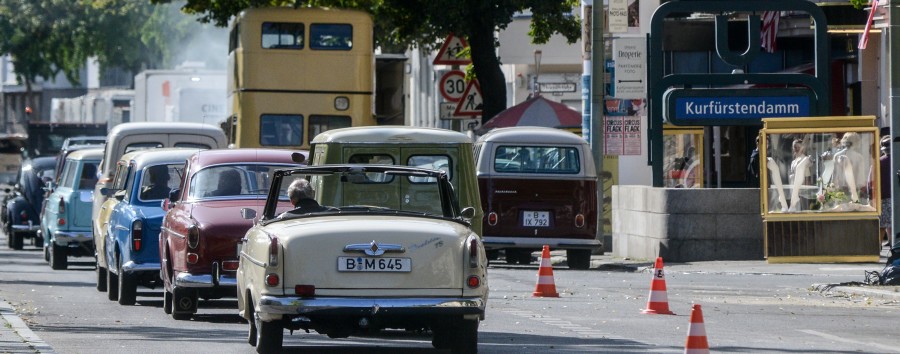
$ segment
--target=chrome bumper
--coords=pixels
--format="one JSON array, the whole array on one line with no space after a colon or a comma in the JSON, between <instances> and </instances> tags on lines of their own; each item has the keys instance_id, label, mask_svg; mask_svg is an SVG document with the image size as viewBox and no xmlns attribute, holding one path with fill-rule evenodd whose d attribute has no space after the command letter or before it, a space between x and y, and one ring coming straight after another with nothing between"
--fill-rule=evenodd
<instances>
[{"instance_id":1,"label":"chrome bumper","mask_svg":"<svg viewBox=\"0 0 900 354\"><path fill-rule=\"evenodd\" d=\"M483 243L486 250L512 248L527 248L540 249L545 245L549 245L551 250L558 249L572 249L595 250L602 249L603 245L599 240L593 239L560 239L533 237L513 237L483 236Z\"/></svg>"},{"instance_id":2,"label":"chrome bumper","mask_svg":"<svg viewBox=\"0 0 900 354\"><path fill-rule=\"evenodd\" d=\"M90 231L74 232L65 232L57 231L53 233L53 238L56 244L60 246L65 246L70 243L80 243L93 242L93 236Z\"/></svg>"},{"instance_id":3,"label":"chrome bumper","mask_svg":"<svg viewBox=\"0 0 900 354\"><path fill-rule=\"evenodd\" d=\"M12 224L11 227L13 231L20 232L36 232L40 229L40 225L33 225L29 220L29 225Z\"/></svg>"},{"instance_id":4,"label":"chrome bumper","mask_svg":"<svg viewBox=\"0 0 900 354\"><path fill-rule=\"evenodd\" d=\"M179 273L175 278L175 285L179 287L190 288L210 288L218 286L221 287L231 287L236 288L237 284L235 276L223 275L218 276L215 282L213 276L210 274L201 274Z\"/></svg>"},{"instance_id":5,"label":"chrome bumper","mask_svg":"<svg viewBox=\"0 0 900 354\"><path fill-rule=\"evenodd\" d=\"M129 261L122 265L122 272L129 274L145 272L154 272L158 273L160 271L161 267L160 263L136 263L133 261Z\"/></svg>"},{"instance_id":6,"label":"chrome bumper","mask_svg":"<svg viewBox=\"0 0 900 354\"><path fill-rule=\"evenodd\" d=\"M313 298L262 296L257 307L258 314L263 321L271 321L280 319L284 315L294 315L309 316L313 315L334 316L404 316L427 315L469 315L475 318L483 317L486 304L484 299L479 297L467 298L350 298L342 297L320 298Z\"/></svg>"}]
</instances>

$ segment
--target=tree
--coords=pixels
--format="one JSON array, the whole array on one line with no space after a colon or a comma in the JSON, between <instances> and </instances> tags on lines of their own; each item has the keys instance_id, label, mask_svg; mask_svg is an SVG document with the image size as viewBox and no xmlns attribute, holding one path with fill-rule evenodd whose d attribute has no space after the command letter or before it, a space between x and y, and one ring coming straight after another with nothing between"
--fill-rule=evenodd
<instances>
[{"instance_id":1,"label":"tree","mask_svg":"<svg viewBox=\"0 0 900 354\"><path fill-rule=\"evenodd\" d=\"M580 19L571 13L580 3L575 0L333 0L188 0L182 10L188 13L200 15L201 21L214 23L219 26L226 26L230 18L245 8L269 6L325 6L360 9L370 12L375 20L376 43L384 49L401 50L416 46L431 51L450 33L466 38L470 46L474 71L483 90L483 123L506 108L506 88L500 60L496 54L497 40L494 32L507 28L515 13L530 10L532 14L532 22L529 34L535 44L546 43L553 34L558 33L566 37L569 43L573 43L581 36ZM150 0L156 3L166 3L170 0Z\"/></svg>"}]
</instances>

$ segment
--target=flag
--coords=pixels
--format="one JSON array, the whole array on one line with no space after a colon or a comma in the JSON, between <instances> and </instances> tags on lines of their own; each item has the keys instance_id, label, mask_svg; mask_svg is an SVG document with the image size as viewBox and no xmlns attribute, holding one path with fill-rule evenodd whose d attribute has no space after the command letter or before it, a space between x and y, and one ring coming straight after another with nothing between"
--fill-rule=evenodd
<instances>
[{"instance_id":1,"label":"flag","mask_svg":"<svg viewBox=\"0 0 900 354\"><path fill-rule=\"evenodd\" d=\"M870 13L862 36L858 45L858 49L864 49L866 48L870 30L873 22L874 16L877 6L877 0L872 0L871 3Z\"/></svg>"},{"instance_id":2,"label":"flag","mask_svg":"<svg viewBox=\"0 0 900 354\"><path fill-rule=\"evenodd\" d=\"M765 11L762 15L761 38L761 47L765 49L766 52L772 53L776 51L776 40L779 23L780 13L779 11Z\"/></svg>"}]
</instances>

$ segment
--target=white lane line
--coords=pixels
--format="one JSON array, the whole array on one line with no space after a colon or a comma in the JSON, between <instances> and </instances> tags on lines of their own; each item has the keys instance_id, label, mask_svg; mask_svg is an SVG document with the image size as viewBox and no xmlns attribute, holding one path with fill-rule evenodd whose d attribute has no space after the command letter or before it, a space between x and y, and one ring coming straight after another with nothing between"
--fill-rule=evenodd
<instances>
[{"instance_id":1,"label":"white lane line","mask_svg":"<svg viewBox=\"0 0 900 354\"><path fill-rule=\"evenodd\" d=\"M838 336L825 333L813 330L805 329L807 330L798 330L801 332L820 337L834 341L837 341L852 344L863 346L876 347L882 350L890 352L900 352L896 346L877 344L879 343L857 341L843 338Z\"/></svg>"}]
</instances>

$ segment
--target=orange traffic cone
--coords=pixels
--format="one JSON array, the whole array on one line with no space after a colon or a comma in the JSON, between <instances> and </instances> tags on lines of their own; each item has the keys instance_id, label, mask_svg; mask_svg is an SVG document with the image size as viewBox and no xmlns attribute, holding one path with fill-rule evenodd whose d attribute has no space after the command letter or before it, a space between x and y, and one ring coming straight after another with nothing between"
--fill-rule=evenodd
<instances>
[{"instance_id":1,"label":"orange traffic cone","mask_svg":"<svg viewBox=\"0 0 900 354\"><path fill-rule=\"evenodd\" d=\"M645 314L675 314L669 310L666 288L663 266L663 261L661 257L656 258L648 301L647 308L641 312Z\"/></svg>"},{"instance_id":2,"label":"orange traffic cone","mask_svg":"<svg viewBox=\"0 0 900 354\"><path fill-rule=\"evenodd\" d=\"M706 354L710 353L702 314L701 306L698 304L693 304L691 313L689 329L684 352L686 354Z\"/></svg>"},{"instance_id":3,"label":"orange traffic cone","mask_svg":"<svg viewBox=\"0 0 900 354\"><path fill-rule=\"evenodd\" d=\"M533 297L559 297L559 294L557 293L554 281L550 256L549 245L544 245L543 247L539 270L538 275L538 279L536 287L533 293Z\"/></svg>"}]
</instances>

